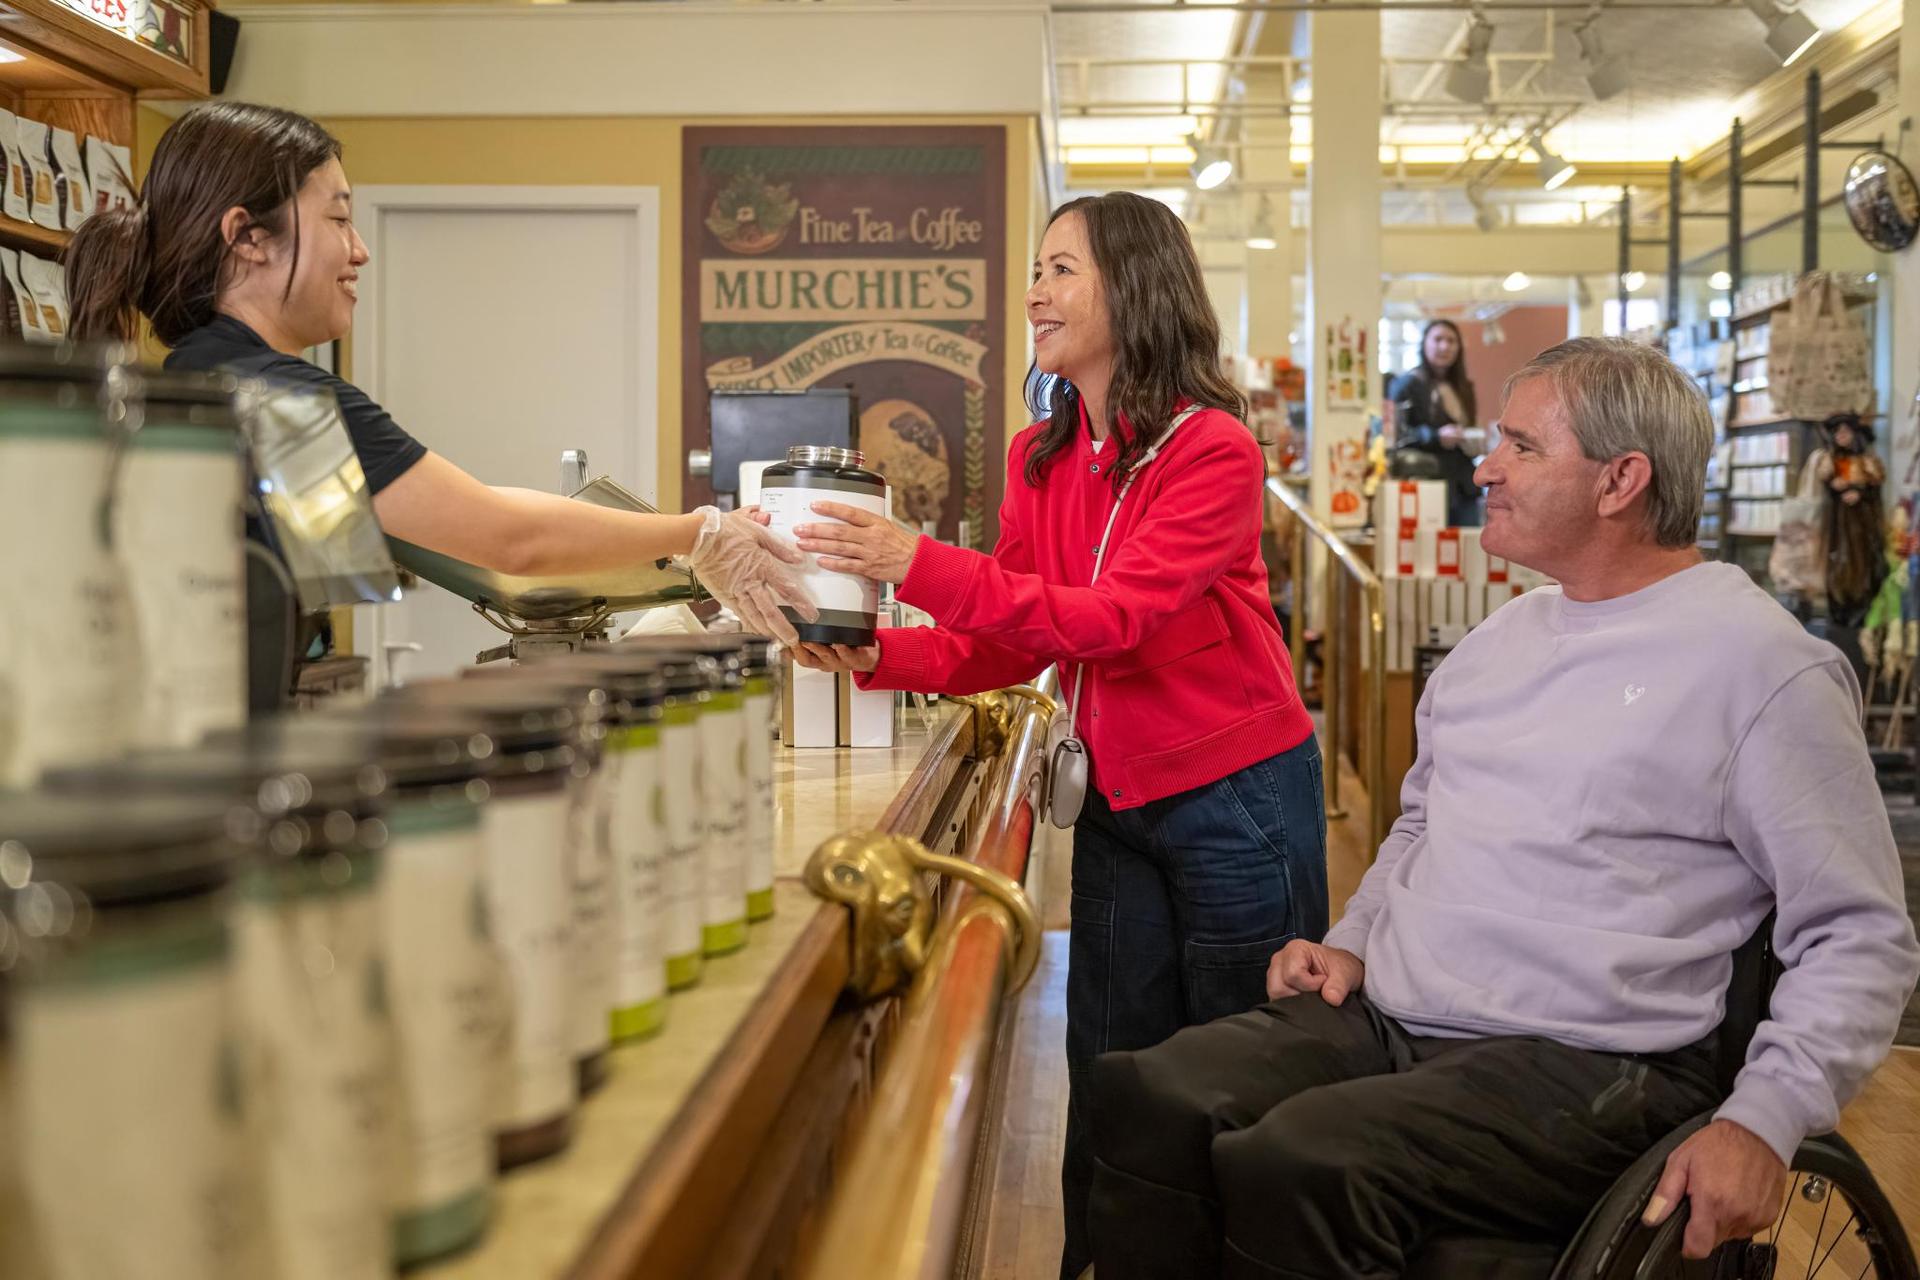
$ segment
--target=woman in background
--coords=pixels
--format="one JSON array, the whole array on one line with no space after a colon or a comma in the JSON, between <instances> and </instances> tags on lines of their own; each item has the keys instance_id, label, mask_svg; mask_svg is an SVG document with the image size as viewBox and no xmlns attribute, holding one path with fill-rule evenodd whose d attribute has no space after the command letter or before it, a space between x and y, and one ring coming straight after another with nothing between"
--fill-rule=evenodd
<instances>
[{"instance_id":1,"label":"woman in background","mask_svg":"<svg viewBox=\"0 0 1920 1280\"><path fill-rule=\"evenodd\" d=\"M1422 334L1420 364L1391 383L1388 393L1389 411L1395 427L1394 448L1414 449L1434 456L1447 487L1449 526L1476 526L1481 525L1480 490L1473 480L1475 463L1463 446L1464 429L1477 424L1477 405L1473 387L1466 370L1461 332L1453 320L1437 319L1428 324Z\"/></svg>"}]
</instances>

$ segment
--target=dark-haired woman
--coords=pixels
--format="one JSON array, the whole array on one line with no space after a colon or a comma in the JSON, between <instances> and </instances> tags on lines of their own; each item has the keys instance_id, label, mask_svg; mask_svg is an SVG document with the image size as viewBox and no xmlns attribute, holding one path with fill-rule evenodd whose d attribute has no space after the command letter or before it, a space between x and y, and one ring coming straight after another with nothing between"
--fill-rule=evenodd
<instances>
[{"instance_id":1,"label":"dark-haired woman","mask_svg":"<svg viewBox=\"0 0 1920 1280\"><path fill-rule=\"evenodd\" d=\"M1422 333L1420 365L1395 380L1386 394L1396 428L1394 447L1415 449L1432 455L1439 464L1441 479L1447 484L1449 525L1480 526L1480 489L1474 482L1475 463L1464 447L1464 430L1476 424L1477 406L1473 386L1467 374L1460 329L1450 319L1431 320Z\"/></svg>"},{"instance_id":2,"label":"dark-haired woman","mask_svg":"<svg viewBox=\"0 0 1920 1280\"><path fill-rule=\"evenodd\" d=\"M170 349L169 369L220 370L324 387L337 398L383 528L389 535L497 571L521 575L591 572L687 553L704 583L752 629L791 639L794 633L777 606L813 610L787 563L804 558L747 514L704 508L682 516L626 513L533 491L488 487L414 439L363 391L303 360L301 352L343 337L351 328L359 271L370 257L353 224L351 195L338 142L317 123L293 112L242 103L216 102L193 108L171 126L157 145L140 202L135 208L96 215L77 231L66 262L75 336L84 339L130 339L141 314Z\"/></svg>"},{"instance_id":3,"label":"dark-haired woman","mask_svg":"<svg viewBox=\"0 0 1920 1280\"><path fill-rule=\"evenodd\" d=\"M1091 1260L1085 1213L1094 1164L1089 1125L1126 1122L1087 1114L1083 1077L1098 1053L1154 1045L1181 1028L1263 1003L1270 957L1293 938L1319 939L1328 922L1321 765L1311 723L1297 696L1259 552L1264 458L1241 418L1243 399L1219 372L1217 323L1186 228L1163 204L1124 192L1068 203L1049 222L1026 301L1039 370L1056 378L1042 419L1012 442L998 544L990 556L915 537L848 507L823 502L814 511L848 523L800 526L799 543L825 566L900 584L899 597L930 612L938 628L884 630L875 648L800 646L795 660L820 669L858 671L861 686L962 694L1027 681L1057 662L1091 761L1091 783L1074 835L1067 1043L1071 1095L1063 1183L1066 1230L1061 1276L1077 1277Z\"/></svg>"}]
</instances>

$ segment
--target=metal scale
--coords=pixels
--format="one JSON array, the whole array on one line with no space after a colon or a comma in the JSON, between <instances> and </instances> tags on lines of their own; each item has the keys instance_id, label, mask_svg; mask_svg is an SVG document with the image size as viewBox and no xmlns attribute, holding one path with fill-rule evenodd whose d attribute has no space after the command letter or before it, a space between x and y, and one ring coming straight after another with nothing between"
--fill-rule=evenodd
<instances>
[{"instance_id":1,"label":"metal scale","mask_svg":"<svg viewBox=\"0 0 1920 1280\"><path fill-rule=\"evenodd\" d=\"M508 637L507 642L478 652L476 662L536 660L608 643L611 618L622 611L695 603L706 598L688 568L666 559L631 567L565 577L504 575L389 537L393 560L417 576L470 601L477 614ZM607 476L590 480L584 450L563 452L561 492L574 499L620 510L655 514L658 510Z\"/></svg>"}]
</instances>

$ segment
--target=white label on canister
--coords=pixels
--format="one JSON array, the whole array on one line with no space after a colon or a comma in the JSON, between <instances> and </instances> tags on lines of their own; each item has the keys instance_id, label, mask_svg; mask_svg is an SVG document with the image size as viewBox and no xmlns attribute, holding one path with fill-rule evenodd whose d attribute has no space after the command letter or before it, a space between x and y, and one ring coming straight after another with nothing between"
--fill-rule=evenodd
<instances>
[{"instance_id":1,"label":"white label on canister","mask_svg":"<svg viewBox=\"0 0 1920 1280\"><path fill-rule=\"evenodd\" d=\"M570 781L565 860L570 879L573 938L570 987L569 1044L575 1056L589 1056L609 1048L611 1035L609 1016L614 1005L617 941L615 933L611 833L612 781L603 765Z\"/></svg>"},{"instance_id":2,"label":"white label on canister","mask_svg":"<svg viewBox=\"0 0 1920 1280\"><path fill-rule=\"evenodd\" d=\"M115 548L126 571L139 656L140 690L134 735L139 746L186 746L197 742L209 731L237 726L246 720L246 636L243 535L237 506L244 479L236 453L149 447L129 450L116 502Z\"/></svg>"},{"instance_id":3,"label":"white label on canister","mask_svg":"<svg viewBox=\"0 0 1920 1280\"><path fill-rule=\"evenodd\" d=\"M617 991L617 1007L630 1008L659 998L665 993L664 906L664 849L666 841L656 731L650 728L628 732L646 737L645 745L633 745L618 753L616 799L611 822L614 849L619 941Z\"/></svg>"},{"instance_id":4,"label":"white label on canister","mask_svg":"<svg viewBox=\"0 0 1920 1280\"><path fill-rule=\"evenodd\" d=\"M402 1214L433 1210L490 1186L494 1167L491 1137L497 1056L503 1054L502 966L491 940L481 873L481 827L477 824L452 830L396 835L387 851L387 864L379 889L400 1086L394 1201Z\"/></svg>"},{"instance_id":5,"label":"white label on canister","mask_svg":"<svg viewBox=\"0 0 1920 1280\"><path fill-rule=\"evenodd\" d=\"M887 517L889 503L884 492L871 494L840 489L808 487L790 477L775 477L765 480L760 497L760 508L770 516L770 529L791 538L795 525L836 522L813 511L812 503L826 500ZM809 554L803 565L805 586L816 605L824 612L858 616L863 622L835 619L835 625L873 625L878 611L878 586L873 580L854 574L820 569L816 556Z\"/></svg>"},{"instance_id":6,"label":"white label on canister","mask_svg":"<svg viewBox=\"0 0 1920 1280\"><path fill-rule=\"evenodd\" d=\"M774 883L774 858L773 695L769 692L749 693L745 701L745 756L748 784L745 844L747 857L746 884L749 893L767 891Z\"/></svg>"},{"instance_id":7,"label":"white label on canister","mask_svg":"<svg viewBox=\"0 0 1920 1280\"><path fill-rule=\"evenodd\" d=\"M572 901L564 861L570 799L565 789L506 797L497 792L483 811L487 896L494 935L506 965L512 1033L511 1061L493 1117L500 1128L515 1129L552 1120L570 1110L574 1102L574 1068L568 1018Z\"/></svg>"},{"instance_id":8,"label":"white label on canister","mask_svg":"<svg viewBox=\"0 0 1920 1280\"><path fill-rule=\"evenodd\" d=\"M661 730L659 754L665 834L664 892L665 896L664 947L669 958L700 954L704 883L702 799L699 791L701 736L697 718L687 723L671 723L675 715L685 715L690 708L671 708Z\"/></svg>"},{"instance_id":9,"label":"white label on canister","mask_svg":"<svg viewBox=\"0 0 1920 1280\"><path fill-rule=\"evenodd\" d=\"M702 757L702 806L706 822L703 924L711 925L736 923L746 914L746 836L745 813L747 807L746 716L741 696L737 692L722 695L703 709L700 718Z\"/></svg>"},{"instance_id":10,"label":"white label on canister","mask_svg":"<svg viewBox=\"0 0 1920 1280\"><path fill-rule=\"evenodd\" d=\"M104 443L24 436L0 436L0 546L27 552L7 556L6 572L0 575L0 626L8 632L0 650L0 788L34 784L42 770L59 765L91 762L116 755L128 744L128 719L120 706L131 655L123 582L98 528L108 455Z\"/></svg>"},{"instance_id":11,"label":"white label on canister","mask_svg":"<svg viewBox=\"0 0 1920 1280\"><path fill-rule=\"evenodd\" d=\"M246 1176L243 1083L232 1033L232 993L224 958L155 973L133 973L123 978L65 982L44 989L17 986L14 1052L19 1175L46 1280L80 1280L137 1275L142 1280L236 1280L255 1274L249 1256L257 1216Z\"/></svg>"},{"instance_id":12,"label":"white label on canister","mask_svg":"<svg viewBox=\"0 0 1920 1280\"><path fill-rule=\"evenodd\" d=\"M264 1229L272 1274L280 1280L383 1280L392 1274L386 1179L392 1079L392 1029L383 1004L378 903L373 888L355 886L339 892L248 900L236 913L236 957L244 1019L250 1126L265 1199Z\"/></svg>"}]
</instances>

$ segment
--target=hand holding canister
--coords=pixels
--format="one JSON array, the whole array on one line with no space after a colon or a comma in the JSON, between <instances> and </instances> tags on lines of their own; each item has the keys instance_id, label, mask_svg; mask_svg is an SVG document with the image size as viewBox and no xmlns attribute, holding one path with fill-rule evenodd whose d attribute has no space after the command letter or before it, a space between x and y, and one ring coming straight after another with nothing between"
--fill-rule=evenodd
<instances>
[{"instance_id":1,"label":"hand holding canister","mask_svg":"<svg viewBox=\"0 0 1920 1280\"><path fill-rule=\"evenodd\" d=\"M791 645L797 642L797 632L781 611L784 605L809 622L818 617L818 609L805 589L800 574L790 566L802 563L806 556L797 547L757 521L752 511L738 511L724 515L712 506L699 509L703 521L688 560L700 582L751 631Z\"/></svg>"},{"instance_id":2,"label":"hand holding canister","mask_svg":"<svg viewBox=\"0 0 1920 1280\"><path fill-rule=\"evenodd\" d=\"M819 555L822 569L859 574L877 582L900 584L905 580L920 539L886 518L863 509L833 502L821 501L810 504L813 513L840 522L797 525L794 531L801 551Z\"/></svg>"}]
</instances>

